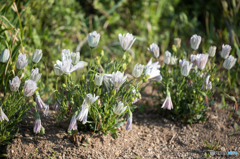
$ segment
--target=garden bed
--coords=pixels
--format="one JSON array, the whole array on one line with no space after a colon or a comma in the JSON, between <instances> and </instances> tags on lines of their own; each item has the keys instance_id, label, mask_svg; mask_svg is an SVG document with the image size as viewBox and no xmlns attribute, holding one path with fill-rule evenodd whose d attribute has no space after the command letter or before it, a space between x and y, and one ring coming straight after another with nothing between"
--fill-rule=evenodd
<instances>
[{"instance_id":1,"label":"garden bed","mask_svg":"<svg viewBox=\"0 0 240 159\"><path fill-rule=\"evenodd\" d=\"M42 117L42 123L46 130L46 134L38 137L36 141L31 137L34 137L33 129L34 119L30 114L20 125L21 131L18 133L17 138L13 140L11 144L7 146L7 154L9 158L77 158L97 158L101 159L118 158L132 158L136 157L147 158L194 158L205 157L204 154L210 150L204 143L205 139L208 143L219 142L218 148L222 151L236 151L240 152L240 147L239 134L228 136L228 134L235 132L234 127L234 123L240 124L239 120L234 117L230 118L231 104L227 109L219 110L216 103L215 105L209 108L206 122L200 122L191 126L189 125L175 123L165 118L156 111L156 109L150 106L145 109L144 113L140 113L137 109L133 114L133 131L126 131L125 127L119 128L118 132L119 138L114 139L109 135L104 135L101 133L96 133L91 139L90 144L85 144L84 140L92 136L92 133L88 132L80 132L77 136L77 141L74 143L64 127L68 127L68 122L66 126L57 127L53 116L56 112L52 110L49 118ZM144 96L141 102L151 105L151 98ZM150 94L149 88L148 90L147 88L145 94ZM238 158L239 156L234 157Z\"/></svg>"}]
</instances>

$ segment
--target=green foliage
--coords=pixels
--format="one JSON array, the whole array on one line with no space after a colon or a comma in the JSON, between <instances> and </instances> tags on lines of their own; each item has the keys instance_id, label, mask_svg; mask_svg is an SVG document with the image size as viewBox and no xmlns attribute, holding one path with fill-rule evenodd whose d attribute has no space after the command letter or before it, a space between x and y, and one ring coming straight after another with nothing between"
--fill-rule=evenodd
<instances>
[{"instance_id":1,"label":"green foliage","mask_svg":"<svg viewBox=\"0 0 240 159\"><path fill-rule=\"evenodd\" d=\"M207 146L210 150L219 151L221 150L218 148L219 142L215 142L215 141L210 145L211 144L206 142L208 141L203 140L203 141Z\"/></svg>"}]
</instances>

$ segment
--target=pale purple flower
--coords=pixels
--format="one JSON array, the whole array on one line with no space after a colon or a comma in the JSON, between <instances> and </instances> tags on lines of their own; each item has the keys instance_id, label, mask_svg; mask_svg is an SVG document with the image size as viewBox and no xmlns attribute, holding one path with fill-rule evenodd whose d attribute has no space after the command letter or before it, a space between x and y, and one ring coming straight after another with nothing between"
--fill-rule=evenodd
<instances>
[{"instance_id":1,"label":"pale purple flower","mask_svg":"<svg viewBox=\"0 0 240 159\"><path fill-rule=\"evenodd\" d=\"M45 108L43 112L44 116L48 116L52 113L49 112L49 104L48 106L46 103Z\"/></svg>"},{"instance_id":2,"label":"pale purple flower","mask_svg":"<svg viewBox=\"0 0 240 159\"><path fill-rule=\"evenodd\" d=\"M69 126L68 130L77 130L77 121L75 116L73 115L70 123Z\"/></svg>"},{"instance_id":3,"label":"pale purple flower","mask_svg":"<svg viewBox=\"0 0 240 159\"><path fill-rule=\"evenodd\" d=\"M6 116L1 107L0 110L0 121L3 122L4 120L9 121L8 117Z\"/></svg>"},{"instance_id":4,"label":"pale purple flower","mask_svg":"<svg viewBox=\"0 0 240 159\"><path fill-rule=\"evenodd\" d=\"M35 98L36 106L37 110L43 110L41 109L45 108L46 105L45 104L38 93L37 94Z\"/></svg>"},{"instance_id":5,"label":"pale purple flower","mask_svg":"<svg viewBox=\"0 0 240 159\"><path fill-rule=\"evenodd\" d=\"M202 89L205 87L205 90L209 89L210 91L212 88L212 82L209 82L210 75L208 75L203 84Z\"/></svg>"},{"instance_id":6,"label":"pale purple flower","mask_svg":"<svg viewBox=\"0 0 240 159\"><path fill-rule=\"evenodd\" d=\"M222 47L222 51L220 53L221 57L225 59L227 58L231 51L231 46L229 45L224 45L223 43Z\"/></svg>"},{"instance_id":7,"label":"pale purple flower","mask_svg":"<svg viewBox=\"0 0 240 159\"><path fill-rule=\"evenodd\" d=\"M41 119L40 118L35 120L35 124L33 130L33 132L37 134L38 133L40 133L41 129Z\"/></svg>"},{"instance_id":8,"label":"pale purple flower","mask_svg":"<svg viewBox=\"0 0 240 159\"><path fill-rule=\"evenodd\" d=\"M148 63L145 67L145 73L143 74L148 75L149 75L149 78L147 79L152 80L158 81L162 80L162 76L161 76L159 68L160 68L159 62L152 63L152 58L151 58Z\"/></svg>"},{"instance_id":9,"label":"pale purple flower","mask_svg":"<svg viewBox=\"0 0 240 159\"><path fill-rule=\"evenodd\" d=\"M169 94L165 100L161 108L170 110L173 109L173 106L170 94Z\"/></svg>"},{"instance_id":10,"label":"pale purple flower","mask_svg":"<svg viewBox=\"0 0 240 159\"><path fill-rule=\"evenodd\" d=\"M28 62L26 55L27 54L24 54L20 53L17 59L16 66L16 67L18 70L22 70L23 69L27 66Z\"/></svg>"},{"instance_id":11,"label":"pale purple flower","mask_svg":"<svg viewBox=\"0 0 240 159\"><path fill-rule=\"evenodd\" d=\"M200 70L203 70L205 67L208 60L208 56L210 55L207 54L200 54L199 58L197 60L197 65Z\"/></svg>"},{"instance_id":12,"label":"pale purple flower","mask_svg":"<svg viewBox=\"0 0 240 159\"><path fill-rule=\"evenodd\" d=\"M60 109L60 105L58 101L56 101L53 106L53 108L55 111Z\"/></svg>"},{"instance_id":13,"label":"pale purple flower","mask_svg":"<svg viewBox=\"0 0 240 159\"><path fill-rule=\"evenodd\" d=\"M185 59L181 60L180 58L179 63L180 68L182 68L182 64L186 61Z\"/></svg>"},{"instance_id":14,"label":"pale purple flower","mask_svg":"<svg viewBox=\"0 0 240 159\"><path fill-rule=\"evenodd\" d=\"M153 43L149 46L151 47L146 49L148 49L149 52L150 50L151 55L156 58L160 57L159 56L159 48L157 44Z\"/></svg>"},{"instance_id":15,"label":"pale purple flower","mask_svg":"<svg viewBox=\"0 0 240 159\"><path fill-rule=\"evenodd\" d=\"M21 82L21 81L18 76L16 76L11 80L13 81L9 80L10 88L10 90L13 92L17 92L20 86Z\"/></svg>"},{"instance_id":16,"label":"pale purple flower","mask_svg":"<svg viewBox=\"0 0 240 159\"><path fill-rule=\"evenodd\" d=\"M39 73L39 69L37 68L33 69L32 68L30 79L36 82L41 78L42 73Z\"/></svg>"},{"instance_id":17,"label":"pale purple flower","mask_svg":"<svg viewBox=\"0 0 240 159\"><path fill-rule=\"evenodd\" d=\"M94 78L95 85L100 86L102 85L103 78L104 76L100 74L101 75L95 74L95 80Z\"/></svg>"},{"instance_id":18,"label":"pale purple flower","mask_svg":"<svg viewBox=\"0 0 240 159\"><path fill-rule=\"evenodd\" d=\"M37 83L34 81L30 79L26 81L25 82L24 88L23 92L24 96L28 97L32 96L37 88Z\"/></svg>"},{"instance_id":19,"label":"pale purple flower","mask_svg":"<svg viewBox=\"0 0 240 159\"><path fill-rule=\"evenodd\" d=\"M117 90L118 89L122 86L122 84L127 80L127 76L124 76L124 72L122 73L119 71L115 72L117 73L113 72L112 75L112 77L111 82Z\"/></svg>"},{"instance_id":20,"label":"pale purple flower","mask_svg":"<svg viewBox=\"0 0 240 159\"><path fill-rule=\"evenodd\" d=\"M230 70L235 64L237 60L237 58L235 58L231 55L227 57L227 60L226 58L223 64L223 67L226 69Z\"/></svg>"},{"instance_id":21,"label":"pale purple flower","mask_svg":"<svg viewBox=\"0 0 240 159\"><path fill-rule=\"evenodd\" d=\"M121 35L123 34L119 34L119 40L122 47L124 51L126 51L130 49L136 39L137 38L134 38L132 34L127 33L125 37L125 34Z\"/></svg>"},{"instance_id":22,"label":"pale purple flower","mask_svg":"<svg viewBox=\"0 0 240 159\"><path fill-rule=\"evenodd\" d=\"M100 34L95 31L94 31L88 34L88 43L90 47L96 47L98 45L100 38Z\"/></svg>"},{"instance_id":23,"label":"pale purple flower","mask_svg":"<svg viewBox=\"0 0 240 159\"><path fill-rule=\"evenodd\" d=\"M198 60L200 56L200 54L196 54L198 55L191 55L190 60L191 58L191 63L193 64L192 67L193 68L197 67L198 63Z\"/></svg>"},{"instance_id":24,"label":"pale purple flower","mask_svg":"<svg viewBox=\"0 0 240 159\"><path fill-rule=\"evenodd\" d=\"M132 116L128 117L127 121L126 130L132 130L132 117L130 117Z\"/></svg>"},{"instance_id":25,"label":"pale purple flower","mask_svg":"<svg viewBox=\"0 0 240 159\"><path fill-rule=\"evenodd\" d=\"M190 42L192 49L197 50L201 42L201 36L199 36L197 34L193 35L190 39Z\"/></svg>"}]
</instances>

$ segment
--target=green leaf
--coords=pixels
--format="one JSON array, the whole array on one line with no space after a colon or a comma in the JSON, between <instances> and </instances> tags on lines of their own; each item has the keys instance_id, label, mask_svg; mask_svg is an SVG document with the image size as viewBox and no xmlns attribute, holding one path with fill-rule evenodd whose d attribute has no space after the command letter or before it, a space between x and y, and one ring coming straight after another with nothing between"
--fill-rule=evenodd
<instances>
[{"instance_id":1,"label":"green leaf","mask_svg":"<svg viewBox=\"0 0 240 159\"><path fill-rule=\"evenodd\" d=\"M212 149L210 145L204 140L202 141L207 145L209 149Z\"/></svg>"},{"instance_id":2,"label":"green leaf","mask_svg":"<svg viewBox=\"0 0 240 159\"><path fill-rule=\"evenodd\" d=\"M112 133L111 131L111 135L114 139L118 138L118 137L117 133Z\"/></svg>"}]
</instances>

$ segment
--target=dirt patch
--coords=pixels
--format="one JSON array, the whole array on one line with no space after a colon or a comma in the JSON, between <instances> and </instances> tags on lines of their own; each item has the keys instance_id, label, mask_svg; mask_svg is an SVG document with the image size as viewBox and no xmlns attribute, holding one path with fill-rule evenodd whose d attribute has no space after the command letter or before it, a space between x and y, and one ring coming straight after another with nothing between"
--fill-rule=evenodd
<instances>
[{"instance_id":1,"label":"dirt patch","mask_svg":"<svg viewBox=\"0 0 240 159\"><path fill-rule=\"evenodd\" d=\"M207 121L198 123L191 126L189 125L175 123L166 119L162 116L152 107L147 107L143 114L136 110L133 114L133 131L126 131L125 127L119 128L118 132L119 138L114 140L110 135L104 135L101 133L97 133L92 137L92 133L88 132L79 132L76 138L76 142L73 142L71 137L67 134L66 129L56 126L54 117L53 116L56 112L52 111L50 117L41 117L42 123L46 130L46 134L38 137L36 141L31 137L34 137L33 130L34 119L29 115L20 125L21 130L11 144L7 146L7 150L8 158L51 158L49 157L62 159L65 158L81 158L85 159L92 158L104 159L119 158L125 158L127 159L136 157L147 158L201 158L199 157L205 158L203 154L209 150L202 140L206 140L208 143L219 142L219 148L222 151L238 151L240 154L240 144L239 135L227 136L229 134L234 132L234 123L240 125L240 123L238 119L234 117L230 118L231 104L228 109L221 110L220 111L216 105L209 108L209 112L207 114ZM232 157L238 159L239 155L235 157L231 156L221 156L221 158ZM89 145L84 142L87 138L90 138ZM147 104L150 103L147 101L141 101Z\"/></svg>"}]
</instances>

